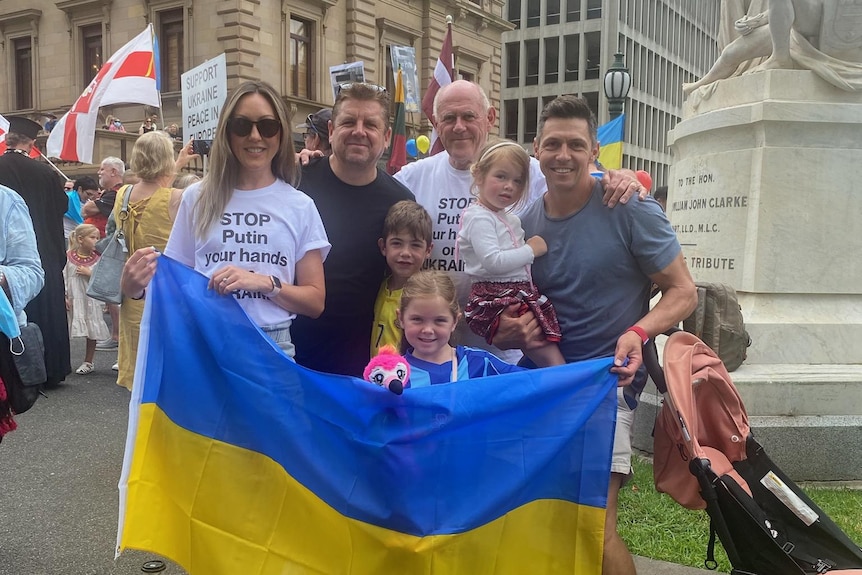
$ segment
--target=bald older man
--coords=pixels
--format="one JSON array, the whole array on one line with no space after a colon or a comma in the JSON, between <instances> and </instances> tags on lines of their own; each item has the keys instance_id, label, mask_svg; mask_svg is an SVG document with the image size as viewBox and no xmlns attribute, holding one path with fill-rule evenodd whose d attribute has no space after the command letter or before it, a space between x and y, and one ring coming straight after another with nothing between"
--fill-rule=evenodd
<instances>
[{"instance_id":1,"label":"bald older man","mask_svg":"<svg viewBox=\"0 0 862 575\"><path fill-rule=\"evenodd\" d=\"M477 159L495 125L498 113L479 84L458 80L442 88L435 98L432 120L445 151L405 166L394 176L416 196L416 200L431 214L433 225L433 245L429 267L449 272L457 287L462 308L466 303L470 288L470 281L455 253L455 248L461 213L475 199L471 193L472 179L470 167ZM631 170L610 171L603 181L606 190L604 201L610 208L618 202L625 203L640 190L642 198L647 195ZM459 341L470 346L487 349L506 360L514 363L521 357L518 350L503 351L488 345L483 339L464 328L465 322L459 322ZM537 161L532 159L528 198L523 210L546 191L545 179Z\"/></svg>"}]
</instances>

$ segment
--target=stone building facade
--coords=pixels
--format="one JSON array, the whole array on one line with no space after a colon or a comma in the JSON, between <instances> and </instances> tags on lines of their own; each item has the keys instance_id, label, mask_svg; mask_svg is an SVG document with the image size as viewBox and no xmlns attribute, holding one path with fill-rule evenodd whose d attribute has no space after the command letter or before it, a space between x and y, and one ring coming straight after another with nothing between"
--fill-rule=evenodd
<instances>
[{"instance_id":1,"label":"stone building facade","mask_svg":"<svg viewBox=\"0 0 862 575\"><path fill-rule=\"evenodd\" d=\"M394 88L389 45L414 47L421 91L427 86L446 33L446 15L452 15L456 75L480 82L496 105L500 99L501 33L514 27L502 17L504 0L31 0L27 2L0 2L0 58L7 73L0 75L0 112L4 115L29 115L44 124L50 114L64 114L110 55L152 22L159 39L162 80L162 111L165 125L176 122L181 126L180 74L223 52L227 59L229 89L248 79L265 79L280 91L292 110L296 125L308 114L333 103L329 66L363 60L367 81ZM155 112L139 105L102 108L101 115L113 114L122 120L127 130L136 133L146 113ZM431 131L421 112L407 115L408 129L414 135Z\"/></svg>"}]
</instances>

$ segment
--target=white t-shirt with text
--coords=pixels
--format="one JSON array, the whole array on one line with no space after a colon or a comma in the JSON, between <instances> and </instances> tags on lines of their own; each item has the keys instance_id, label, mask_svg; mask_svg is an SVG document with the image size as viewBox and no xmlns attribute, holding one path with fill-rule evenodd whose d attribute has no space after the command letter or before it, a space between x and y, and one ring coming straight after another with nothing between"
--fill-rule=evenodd
<instances>
[{"instance_id":1,"label":"white t-shirt with text","mask_svg":"<svg viewBox=\"0 0 862 575\"><path fill-rule=\"evenodd\" d=\"M191 185L184 193L165 252L170 257L210 277L217 270L229 264L258 273L277 276L284 285L293 285L295 278L295 264L311 250L320 249L323 259L328 254L330 246L323 224L314 203L308 196L280 179L271 185L257 190L234 190L221 218L214 222L204 239L195 237L195 205L200 193L200 184ZM278 325L293 319L297 315L269 300L264 293L239 290L233 294L253 321L261 327Z\"/></svg>"}]
</instances>

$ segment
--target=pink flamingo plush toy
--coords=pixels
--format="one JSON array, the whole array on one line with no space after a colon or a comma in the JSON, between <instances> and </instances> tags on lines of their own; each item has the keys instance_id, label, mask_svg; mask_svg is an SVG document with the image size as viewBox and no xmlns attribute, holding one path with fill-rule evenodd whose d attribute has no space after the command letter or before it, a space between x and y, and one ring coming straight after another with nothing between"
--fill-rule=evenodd
<instances>
[{"instance_id":1,"label":"pink flamingo plush toy","mask_svg":"<svg viewBox=\"0 0 862 575\"><path fill-rule=\"evenodd\" d=\"M363 374L364 379L379 386L387 388L396 395L401 395L404 389L409 387L410 366L392 345L384 345L379 351L377 356L371 359L365 368Z\"/></svg>"}]
</instances>

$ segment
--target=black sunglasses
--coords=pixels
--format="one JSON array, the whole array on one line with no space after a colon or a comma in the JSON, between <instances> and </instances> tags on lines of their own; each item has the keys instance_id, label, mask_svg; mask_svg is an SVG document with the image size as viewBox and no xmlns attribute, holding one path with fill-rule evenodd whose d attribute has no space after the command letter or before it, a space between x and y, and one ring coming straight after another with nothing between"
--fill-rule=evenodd
<instances>
[{"instance_id":1,"label":"black sunglasses","mask_svg":"<svg viewBox=\"0 0 862 575\"><path fill-rule=\"evenodd\" d=\"M282 128L280 120L269 118L265 118L257 121L253 121L240 117L233 117L228 120L227 127L228 131L234 135L240 137L245 137L250 134L253 126L256 127L261 137L268 138L278 135Z\"/></svg>"}]
</instances>

